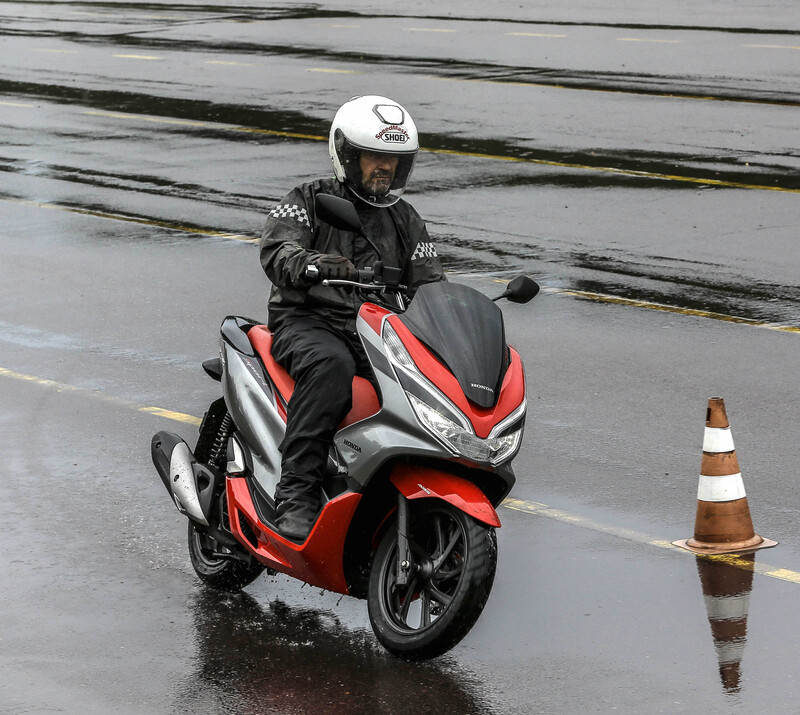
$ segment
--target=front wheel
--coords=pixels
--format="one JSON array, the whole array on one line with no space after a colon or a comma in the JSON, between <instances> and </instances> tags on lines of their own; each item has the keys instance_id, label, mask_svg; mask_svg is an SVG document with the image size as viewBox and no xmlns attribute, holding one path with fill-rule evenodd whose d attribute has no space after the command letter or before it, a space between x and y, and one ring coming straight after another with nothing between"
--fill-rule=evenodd
<instances>
[{"instance_id":1,"label":"front wheel","mask_svg":"<svg viewBox=\"0 0 800 715\"><path fill-rule=\"evenodd\" d=\"M197 575L203 583L214 589L227 592L237 592L252 582L261 574L265 567L256 561L249 562L241 561L225 554L218 546L217 541L207 533L189 520L188 539L188 546L191 563Z\"/></svg>"},{"instance_id":2,"label":"front wheel","mask_svg":"<svg viewBox=\"0 0 800 715\"><path fill-rule=\"evenodd\" d=\"M391 528L384 537L377 551L370 574L368 601L369 616L377 638L392 654L409 659L426 659L438 656L455 646L469 631L481 613L491 591L497 563L497 545L494 529L485 527L466 514L445 502L427 500L412 507L408 537L413 566L407 585L397 585L397 530Z\"/></svg>"}]
</instances>

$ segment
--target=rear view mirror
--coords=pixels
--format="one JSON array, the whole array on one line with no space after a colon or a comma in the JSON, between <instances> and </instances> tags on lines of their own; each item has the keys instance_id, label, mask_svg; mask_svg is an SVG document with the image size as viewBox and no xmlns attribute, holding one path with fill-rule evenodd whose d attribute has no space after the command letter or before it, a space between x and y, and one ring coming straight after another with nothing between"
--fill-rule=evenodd
<instances>
[{"instance_id":1,"label":"rear view mirror","mask_svg":"<svg viewBox=\"0 0 800 715\"><path fill-rule=\"evenodd\" d=\"M540 287L532 278L523 275L517 277L510 281L505 291L499 296L493 300L498 300L502 298L506 298L511 302L522 304L529 302L538 294Z\"/></svg>"},{"instance_id":2,"label":"rear view mirror","mask_svg":"<svg viewBox=\"0 0 800 715\"><path fill-rule=\"evenodd\" d=\"M363 235L363 228L354 204L347 200L336 196L324 194L317 194L315 198L315 211L316 217L340 230L351 231Z\"/></svg>"}]
</instances>

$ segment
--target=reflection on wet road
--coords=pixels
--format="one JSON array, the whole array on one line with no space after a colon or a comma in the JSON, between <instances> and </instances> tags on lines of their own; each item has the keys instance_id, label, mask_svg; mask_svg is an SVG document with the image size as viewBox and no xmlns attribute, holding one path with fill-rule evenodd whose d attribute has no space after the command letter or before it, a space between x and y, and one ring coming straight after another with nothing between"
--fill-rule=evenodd
<instances>
[{"instance_id":1,"label":"reflection on wet road","mask_svg":"<svg viewBox=\"0 0 800 715\"><path fill-rule=\"evenodd\" d=\"M719 663L719 669L722 685L726 693L736 693L740 691L742 662L747 640L747 625L753 581L753 571L741 565L736 567L722 562L716 562L697 557L697 565L712 636ZM740 561L755 563L755 554L740 556Z\"/></svg>"},{"instance_id":2,"label":"reflection on wet road","mask_svg":"<svg viewBox=\"0 0 800 715\"><path fill-rule=\"evenodd\" d=\"M242 712L309 712L309 693L313 692L313 712L328 714L347 712L399 712L396 704L408 701L413 691L414 712L435 713L446 703L448 711L469 714L492 713L493 709L468 674L436 663L419 664L399 661L384 653L367 631L351 631L331 613L313 608L290 607L277 598L264 607L246 593L230 596L198 591L191 604L197 645L196 670L183 684L177 702L182 707L191 702L194 693L210 690L225 700L227 709Z\"/></svg>"}]
</instances>

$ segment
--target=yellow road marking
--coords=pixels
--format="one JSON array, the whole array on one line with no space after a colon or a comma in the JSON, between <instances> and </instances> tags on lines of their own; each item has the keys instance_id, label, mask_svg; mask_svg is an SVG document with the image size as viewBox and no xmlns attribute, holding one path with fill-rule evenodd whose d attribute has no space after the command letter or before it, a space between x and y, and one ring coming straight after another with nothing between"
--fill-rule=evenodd
<instances>
[{"instance_id":1,"label":"yellow road marking","mask_svg":"<svg viewBox=\"0 0 800 715\"><path fill-rule=\"evenodd\" d=\"M143 55L131 54L114 54L113 57L118 58L136 59L147 60L160 60L163 58L156 56Z\"/></svg>"},{"instance_id":2,"label":"yellow road marking","mask_svg":"<svg viewBox=\"0 0 800 715\"><path fill-rule=\"evenodd\" d=\"M120 119L135 119L152 123L167 124L196 127L212 127L216 124L197 121L183 120L122 113L117 113L101 111L87 110L82 113L86 115Z\"/></svg>"},{"instance_id":3,"label":"yellow road marking","mask_svg":"<svg viewBox=\"0 0 800 715\"><path fill-rule=\"evenodd\" d=\"M671 44L678 44L683 43L683 40L649 39L651 38L616 38L617 41L630 42L660 43Z\"/></svg>"},{"instance_id":4,"label":"yellow road marking","mask_svg":"<svg viewBox=\"0 0 800 715\"><path fill-rule=\"evenodd\" d=\"M564 523L650 546L670 550L674 553L695 556L712 561L720 561L739 568L753 571L767 577L800 584L800 572L776 567L742 558L737 554L715 555L697 555L675 546L670 542L638 531L606 524L537 502L508 498L502 502L502 506L516 511L543 516Z\"/></svg>"},{"instance_id":5,"label":"yellow road marking","mask_svg":"<svg viewBox=\"0 0 800 715\"><path fill-rule=\"evenodd\" d=\"M152 19L167 20L186 21L192 19L191 17L187 16L173 16L165 15L152 14L148 15L142 15L134 16L140 19Z\"/></svg>"},{"instance_id":6,"label":"yellow road marking","mask_svg":"<svg viewBox=\"0 0 800 715\"><path fill-rule=\"evenodd\" d=\"M507 35L514 36L538 37L553 38L564 38L568 36L565 34L557 34L541 33L519 32L508 32Z\"/></svg>"},{"instance_id":7,"label":"yellow road marking","mask_svg":"<svg viewBox=\"0 0 800 715\"><path fill-rule=\"evenodd\" d=\"M502 502L502 506L517 511L546 517L564 523L650 546L671 550L676 553L695 555L687 551L674 546L668 541L633 530L603 523L537 502L508 498ZM152 406L143 405L133 401L96 390L74 386L0 367L0 376L30 383L60 392L66 392L85 396L118 406L191 425L200 426L201 419L189 414ZM709 560L725 562L737 567L750 569L762 575L789 582L800 584L800 573L789 569L780 568L743 559L734 554L713 556L698 556Z\"/></svg>"},{"instance_id":8,"label":"yellow road marking","mask_svg":"<svg viewBox=\"0 0 800 715\"><path fill-rule=\"evenodd\" d=\"M354 70L348 70L325 68L307 68L306 71L311 72L329 73L348 74L360 74L362 73Z\"/></svg>"},{"instance_id":9,"label":"yellow road marking","mask_svg":"<svg viewBox=\"0 0 800 715\"><path fill-rule=\"evenodd\" d=\"M421 151L432 154L449 155L509 162L549 166L599 172L661 180L684 182L703 185L754 190L766 190L789 193L800 193L800 189L795 189L706 178L692 177L611 167L607 167L520 157L497 155L483 153L421 147ZM264 129L224 124L167 119L142 115L96 111L87 111L83 114L145 121L159 123L204 127L214 127L234 131L327 142L327 136Z\"/></svg>"},{"instance_id":10,"label":"yellow road marking","mask_svg":"<svg viewBox=\"0 0 800 715\"><path fill-rule=\"evenodd\" d=\"M5 106L24 108L35 108L35 105L31 104L12 102L0 101L0 105Z\"/></svg>"},{"instance_id":11,"label":"yellow road marking","mask_svg":"<svg viewBox=\"0 0 800 715\"><path fill-rule=\"evenodd\" d=\"M79 51L75 50L51 49L45 48L35 48L35 51L42 52L62 54L77 54Z\"/></svg>"},{"instance_id":12,"label":"yellow road marking","mask_svg":"<svg viewBox=\"0 0 800 715\"><path fill-rule=\"evenodd\" d=\"M416 32L430 32L449 33L453 33L457 31L455 29L433 28L426 28L410 27L408 28L404 28L405 31Z\"/></svg>"},{"instance_id":13,"label":"yellow road marking","mask_svg":"<svg viewBox=\"0 0 800 715\"><path fill-rule=\"evenodd\" d=\"M26 200L3 198L3 200L20 205L52 210L64 211L71 213L105 219L114 220L167 229L180 232L251 243L258 243L259 238L238 234L218 231L212 229L192 227L174 223L120 214L110 213L70 206Z\"/></svg>"},{"instance_id":14,"label":"yellow road marking","mask_svg":"<svg viewBox=\"0 0 800 715\"><path fill-rule=\"evenodd\" d=\"M593 301L620 305L707 319L782 332L800 334L800 327L791 325L779 324L747 318L696 309L684 308L648 301L638 300L594 292L544 287L541 292L559 295L565 295ZM111 220L116 220L182 232L255 244L259 242L259 238L238 234L228 233L210 229L191 227L179 224L138 217L103 212L75 207L17 199L1 198L3 200L20 205L46 209L57 210ZM501 283L508 283L503 279L495 279Z\"/></svg>"},{"instance_id":15,"label":"yellow road marking","mask_svg":"<svg viewBox=\"0 0 800 715\"><path fill-rule=\"evenodd\" d=\"M800 46L777 45L759 44L744 44L743 47L758 48L785 49L800 50Z\"/></svg>"},{"instance_id":16,"label":"yellow road marking","mask_svg":"<svg viewBox=\"0 0 800 715\"><path fill-rule=\"evenodd\" d=\"M282 131L207 122L202 122L187 120L170 119L134 114L118 113L92 110L83 112L84 114L103 117L146 121L151 122L196 127L214 128L229 131L243 132L318 141L329 141L327 136Z\"/></svg>"},{"instance_id":17,"label":"yellow road marking","mask_svg":"<svg viewBox=\"0 0 800 715\"><path fill-rule=\"evenodd\" d=\"M202 421L198 418L187 414L151 406L142 405L134 401L87 388L78 387L0 367L0 376L35 384L42 387L53 389L57 392L62 392L82 395L114 405L119 406L185 423L199 426Z\"/></svg>"},{"instance_id":18,"label":"yellow road marking","mask_svg":"<svg viewBox=\"0 0 800 715\"><path fill-rule=\"evenodd\" d=\"M592 292L568 289L542 288L543 292L566 295L595 301L648 309L688 316L697 317L767 329L776 331L800 334L800 327L775 323L696 309L684 308L653 302L639 300Z\"/></svg>"},{"instance_id":19,"label":"yellow road marking","mask_svg":"<svg viewBox=\"0 0 800 715\"><path fill-rule=\"evenodd\" d=\"M252 66L252 63L244 63L232 61L225 61L216 60L212 61L205 61L206 64L222 65L229 66Z\"/></svg>"},{"instance_id":20,"label":"yellow road marking","mask_svg":"<svg viewBox=\"0 0 800 715\"><path fill-rule=\"evenodd\" d=\"M420 149L429 153L461 156L511 162L534 164L589 171L594 171L662 180L685 182L704 185L756 190L767 190L790 193L800 193L800 189L796 189L713 179L686 176L611 167L605 167L522 157L515 157L442 149L423 148Z\"/></svg>"}]
</instances>

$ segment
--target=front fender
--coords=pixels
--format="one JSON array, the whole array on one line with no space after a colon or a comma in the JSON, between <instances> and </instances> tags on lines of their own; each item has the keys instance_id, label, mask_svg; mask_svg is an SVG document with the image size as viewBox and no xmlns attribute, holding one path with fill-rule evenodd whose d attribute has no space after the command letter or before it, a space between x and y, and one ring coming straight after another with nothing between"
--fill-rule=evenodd
<instances>
[{"instance_id":1,"label":"front fender","mask_svg":"<svg viewBox=\"0 0 800 715\"><path fill-rule=\"evenodd\" d=\"M496 511L486 496L476 485L461 477L435 469L415 465L399 464L394 467L389 479L407 499L434 498L442 499L487 526L499 528L501 524Z\"/></svg>"}]
</instances>

